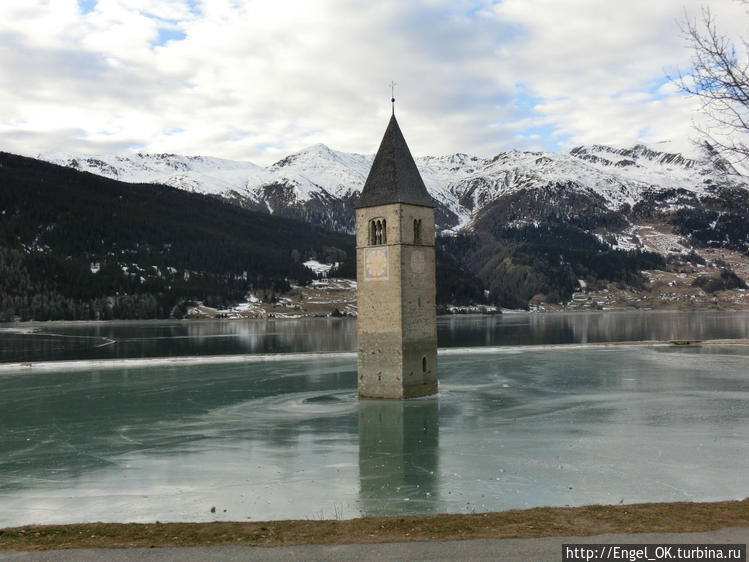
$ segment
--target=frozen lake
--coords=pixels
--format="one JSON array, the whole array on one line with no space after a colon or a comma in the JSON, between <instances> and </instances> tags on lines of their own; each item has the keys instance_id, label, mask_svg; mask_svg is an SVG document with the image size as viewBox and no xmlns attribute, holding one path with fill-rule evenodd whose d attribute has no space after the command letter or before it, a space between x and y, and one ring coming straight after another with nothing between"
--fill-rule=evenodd
<instances>
[{"instance_id":1,"label":"frozen lake","mask_svg":"<svg viewBox=\"0 0 749 562\"><path fill-rule=\"evenodd\" d=\"M0 363L95 359L138 358L246 354L270 354L295 352L335 352L356 351L356 323L354 319L319 318L303 318L296 320L139 321L86 323L0 324ZM616 312L536 314L516 313L493 316L447 316L438 318L438 341L440 348L490 346L506 346L655 340L749 338L749 312L704 311L690 312Z\"/></svg>"},{"instance_id":2,"label":"frozen lake","mask_svg":"<svg viewBox=\"0 0 749 562\"><path fill-rule=\"evenodd\" d=\"M190 521L352 517L376 515L480 512L537 506L736 499L749 496L749 351L746 346L548 346L507 349L443 349L439 357L440 391L437 397L408 401L361 401L356 398L355 355L321 355L234 363L49 371L0 369L0 526L89 521ZM582 315L560 315L548 329L545 343L575 331L577 340L597 341L606 332L613 341L623 339L611 324ZM499 345L496 319L481 318L453 332L453 346L482 337L485 345ZM666 338L692 338L673 315L655 321ZM732 335L705 333L702 337L746 337L746 316L733 316ZM528 329L533 317L524 314L505 334ZM440 334L451 334L441 319Z\"/></svg>"}]
</instances>

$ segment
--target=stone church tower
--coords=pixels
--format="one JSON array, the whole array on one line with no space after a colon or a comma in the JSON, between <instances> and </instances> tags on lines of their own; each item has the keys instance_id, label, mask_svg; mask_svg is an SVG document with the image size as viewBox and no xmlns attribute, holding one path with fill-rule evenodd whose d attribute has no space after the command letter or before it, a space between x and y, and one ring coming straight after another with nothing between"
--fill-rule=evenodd
<instances>
[{"instance_id":1,"label":"stone church tower","mask_svg":"<svg viewBox=\"0 0 749 562\"><path fill-rule=\"evenodd\" d=\"M358 392L361 397L386 398L409 398L437 393L437 356L434 207L393 113L356 207L356 231L358 298Z\"/></svg>"}]
</instances>

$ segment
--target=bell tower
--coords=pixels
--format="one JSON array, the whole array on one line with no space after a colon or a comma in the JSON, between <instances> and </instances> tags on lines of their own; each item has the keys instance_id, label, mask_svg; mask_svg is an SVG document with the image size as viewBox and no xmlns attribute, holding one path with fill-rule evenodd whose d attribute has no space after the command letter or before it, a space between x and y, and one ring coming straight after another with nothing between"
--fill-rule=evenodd
<instances>
[{"instance_id":1,"label":"bell tower","mask_svg":"<svg viewBox=\"0 0 749 562\"><path fill-rule=\"evenodd\" d=\"M358 392L361 397L384 398L408 398L434 394L438 389L437 358L434 204L425 187L393 112L361 194L356 210L356 236L358 299Z\"/></svg>"}]
</instances>

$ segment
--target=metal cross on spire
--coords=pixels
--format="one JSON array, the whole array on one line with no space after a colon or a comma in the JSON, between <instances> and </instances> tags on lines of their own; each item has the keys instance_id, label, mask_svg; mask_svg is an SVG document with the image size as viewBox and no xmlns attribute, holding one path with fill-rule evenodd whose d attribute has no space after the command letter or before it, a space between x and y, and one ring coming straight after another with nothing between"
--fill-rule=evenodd
<instances>
[{"instance_id":1,"label":"metal cross on spire","mask_svg":"<svg viewBox=\"0 0 749 562\"><path fill-rule=\"evenodd\" d=\"M394 105L395 101L394 94L394 89L397 84L393 81L392 80L390 84L391 90L391 98L392 110L394 116Z\"/></svg>"}]
</instances>

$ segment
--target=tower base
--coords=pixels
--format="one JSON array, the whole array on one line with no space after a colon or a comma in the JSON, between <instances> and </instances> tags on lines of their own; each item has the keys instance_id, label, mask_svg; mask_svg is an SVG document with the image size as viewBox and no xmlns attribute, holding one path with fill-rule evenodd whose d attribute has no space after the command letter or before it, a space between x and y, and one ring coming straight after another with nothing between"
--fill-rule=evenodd
<instances>
[{"instance_id":1,"label":"tower base","mask_svg":"<svg viewBox=\"0 0 749 562\"><path fill-rule=\"evenodd\" d=\"M368 334L360 334L358 362L358 393L361 398L403 399L432 395L438 393L438 371L436 341L415 342L404 350L399 346L383 346L382 335L373 336Z\"/></svg>"},{"instance_id":2,"label":"tower base","mask_svg":"<svg viewBox=\"0 0 749 562\"><path fill-rule=\"evenodd\" d=\"M360 398L389 399L407 399L433 395L438 393L438 383L435 381L433 382L401 388L399 393L398 389L386 391L382 389L378 391L374 389L360 388L358 394Z\"/></svg>"}]
</instances>

